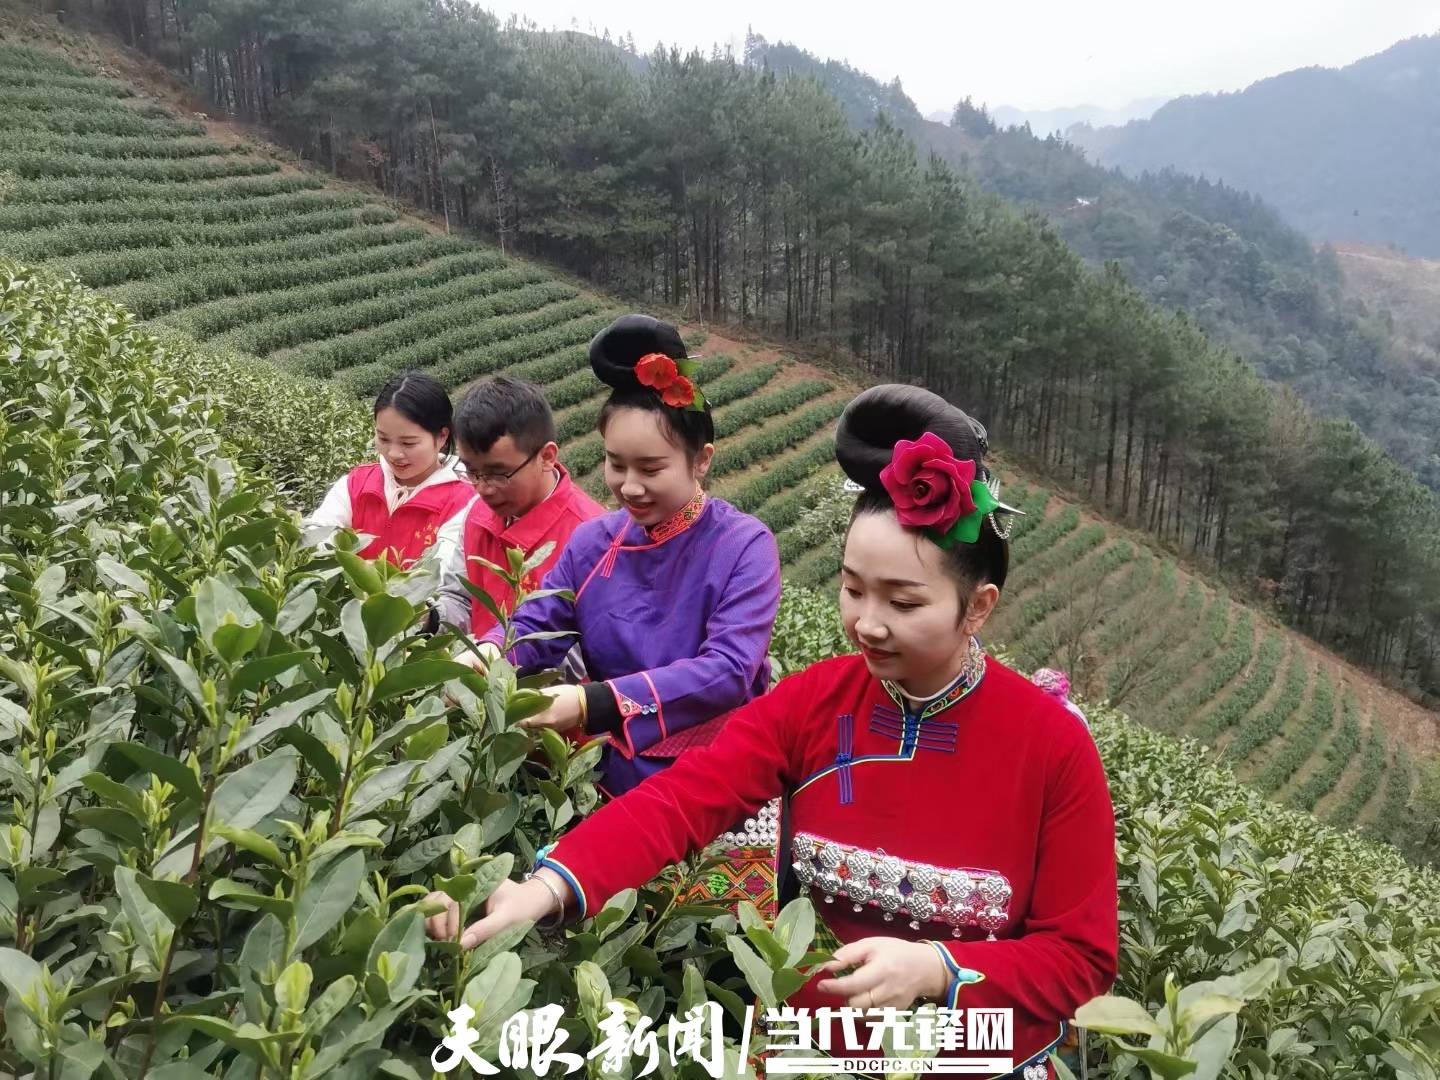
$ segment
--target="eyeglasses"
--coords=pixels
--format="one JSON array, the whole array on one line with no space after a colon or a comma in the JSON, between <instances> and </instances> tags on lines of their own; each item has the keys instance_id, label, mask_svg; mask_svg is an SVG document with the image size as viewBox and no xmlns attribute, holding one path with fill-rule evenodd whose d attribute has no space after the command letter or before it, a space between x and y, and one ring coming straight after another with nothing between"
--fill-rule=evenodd
<instances>
[{"instance_id":1,"label":"eyeglasses","mask_svg":"<svg viewBox=\"0 0 1440 1080\"><path fill-rule=\"evenodd\" d=\"M463 463L456 463L455 472L462 480L466 480L475 487L501 488L509 485L516 475L539 455L539 448L512 470L506 473L471 473Z\"/></svg>"}]
</instances>

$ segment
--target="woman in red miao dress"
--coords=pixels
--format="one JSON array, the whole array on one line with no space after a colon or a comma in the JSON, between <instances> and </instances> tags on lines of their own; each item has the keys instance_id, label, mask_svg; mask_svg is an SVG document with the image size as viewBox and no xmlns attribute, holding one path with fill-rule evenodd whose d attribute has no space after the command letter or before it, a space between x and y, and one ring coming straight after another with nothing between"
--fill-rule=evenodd
<instances>
[{"instance_id":1,"label":"woman in red miao dress","mask_svg":"<svg viewBox=\"0 0 1440 1080\"><path fill-rule=\"evenodd\" d=\"M430 934L472 947L519 920L593 915L612 894L643 883L776 795L784 798L786 827L780 841L781 899L809 893L825 925L843 943L830 966L789 999L795 1007L911 1008L917 1001L1013 1010L1013 1076L1029 1080L1052 1075L1047 1059L1077 1007L1109 987L1116 972L1118 937L1113 811L1101 762L1091 736L1061 702L985 653L977 637L999 600L1008 570L1006 508L985 465L985 429L942 399L918 387L873 387L853 401L840 420L836 456L850 478L862 486L845 543L840 595L841 621L859 653L821 661L736 711L713 741L594 813L546 850L525 882L506 882L488 899L484 916L463 930L453 903L427 923ZM862 1056L838 1041L832 1032L832 1054Z\"/></svg>"}]
</instances>

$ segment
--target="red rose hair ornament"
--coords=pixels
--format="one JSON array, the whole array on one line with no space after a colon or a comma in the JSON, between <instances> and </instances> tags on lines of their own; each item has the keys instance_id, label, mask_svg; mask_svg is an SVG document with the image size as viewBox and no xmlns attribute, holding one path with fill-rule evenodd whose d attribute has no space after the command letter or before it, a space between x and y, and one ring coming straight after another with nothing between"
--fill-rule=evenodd
<instances>
[{"instance_id":1,"label":"red rose hair ornament","mask_svg":"<svg viewBox=\"0 0 1440 1080\"><path fill-rule=\"evenodd\" d=\"M902 525L922 530L940 547L977 543L986 517L1002 540L1009 534L1009 525L998 522L997 513L1022 513L998 500L998 482L984 466L983 459L988 446L983 426L941 397L919 387L890 384L870 388L851 402L841 417L836 437L836 456L849 478L866 490L884 489Z\"/></svg>"}]
</instances>

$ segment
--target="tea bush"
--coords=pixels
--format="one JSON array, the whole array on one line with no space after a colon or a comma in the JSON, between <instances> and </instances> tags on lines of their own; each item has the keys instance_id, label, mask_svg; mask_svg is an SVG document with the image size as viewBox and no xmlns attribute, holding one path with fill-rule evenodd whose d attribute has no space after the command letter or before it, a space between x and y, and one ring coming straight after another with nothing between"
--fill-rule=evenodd
<instances>
[{"instance_id":1,"label":"tea bush","mask_svg":"<svg viewBox=\"0 0 1440 1080\"><path fill-rule=\"evenodd\" d=\"M1360 748L1361 734L1357 706L1353 698L1346 696L1342 706L1342 717L1339 729L1324 749L1319 767L1298 785L1290 800L1293 805L1306 810L1313 809L1320 800L1333 789Z\"/></svg>"},{"instance_id":2,"label":"tea bush","mask_svg":"<svg viewBox=\"0 0 1440 1080\"><path fill-rule=\"evenodd\" d=\"M418 283L411 289L398 282L381 294L344 303L317 304L236 327L216 339L220 345L263 356L308 342L320 340L329 341L422 311L485 298L489 303L476 305L475 317L483 319L496 315L530 311L538 304L567 295L554 285L537 284L538 273L495 267L453 278Z\"/></svg>"},{"instance_id":3,"label":"tea bush","mask_svg":"<svg viewBox=\"0 0 1440 1080\"><path fill-rule=\"evenodd\" d=\"M162 332L158 337L167 346L156 354L156 363L165 367L174 377L193 379L200 387L224 387L226 406L216 423L237 462L272 478L286 507L306 511L317 505L330 485L353 466L373 456L373 421L370 406L329 384L297 377L250 356L199 349L180 334Z\"/></svg>"},{"instance_id":4,"label":"tea bush","mask_svg":"<svg viewBox=\"0 0 1440 1080\"><path fill-rule=\"evenodd\" d=\"M303 192L268 196L241 203L223 203L178 199L170 201L134 200L78 204L63 202L36 204L18 203L0 206L0 229L10 230L49 228L62 224L127 222L153 220L171 222L178 229L181 225L279 217L325 209L352 208L362 205L359 197L348 193Z\"/></svg>"},{"instance_id":5,"label":"tea bush","mask_svg":"<svg viewBox=\"0 0 1440 1080\"><path fill-rule=\"evenodd\" d=\"M789 909L774 933L752 921L739 937L734 916L677 901L706 868L701 861L618 898L576 933L531 936L527 925L470 953L424 939L422 897L438 886L472 909L554 834L597 802L591 779L599 751L514 727L544 704L540 678L518 679L501 661L483 678L450 659L452 641L416 632L437 569L424 563L409 572L307 547L268 481L226 459L229 398L109 303L0 261L0 446L0 794L0 982L6 990L0 1069L13 1075L197 1078L422 1076L450 1009L470 1003L492 1057L501 1020L536 999L564 1003L573 1046L590 1046L604 1000L620 997L657 1022L706 995L738 1008L745 986L733 973L705 982L716 958L751 956L748 977L773 1001L771 980L793 986L814 926L806 904ZM800 949L766 961L756 951L780 939Z\"/></svg>"},{"instance_id":6,"label":"tea bush","mask_svg":"<svg viewBox=\"0 0 1440 1080\"><path fill-rule=\"evenodd\" d=\"M1172 610L1172 616L1161 623L1164 633L1176 619L1182 625L1194 627L1199 620L1199 632L1187 635L1177 632L1177 639L1184 643L1173 649L1156 666L1156 676L1147 687L1140 688L1132 699L1132 707L1154 709L1167 693L1198 669L1203 661L1223 644L1229 626L1230 603L1226 597L1218 593L1210 597L1207 603L1204 591L1196 580L1192 579L1178 605L1167 605L1178 589L1178 577L1174 563L1165 560L1152 595L1156 602Z\"/></svg>"},{"instance_id":7,"label":"tea bush","mask_svg":"<svg viewBox=\"0 0 1440 1080\"><path fill-rule=\"evenodd\" d=\"M47 260L45 268L73 272L88 285L105 286L135 282L189 270L199 273L214 272L218 267L251 266L266 260L285 262L351 253L425 238L425 231L417 226L400 225L387 228L346 223L345 227L313 235L305 234L278 241L264 240L255 243L220 246L206 244L160 245Z\"/></svg>"},{"instance_id":8,"label":"tea bush","mask_svg":"<svg viewBox=\"0 0 1440 1080\"><path fill-rule=\"evenodd\" d=\"M1222 732L1232 727L1258 704L1273 684L1287 645L1281 634L1269 633L1264 636L1255 657L1255 662L1248 672L1198 725L1197 735L1202 741L1211 742Z\"/></svg>"},{"instance_id":9,"label":"tea bush","mask_svg":"<svg viewBox=\"0 0 1440 1080\"><path fill-rule=\"evenodd\" d=\"M131 201L230 201L304 191L320 190L324 185L316 177L293 173L283 173L204 183L162 183L113 177L102 173L83 177L48 178L16 181L6 200L7 204L45 204L52 203L97 204Z\"/></svg>"},{"instance_id":10,"label":"tea bush","mask_svg":"<svg viewBox=\"0 0 1440 1080\"><path fill-rule=\"evenodd\" d=\"M1278 790L1295 774L1314 751L1334 722L1334 692L1329 678L1320 672L1315 681L1310 711L1305 721L1294 729L1284 744L1261 773L1250 781L1264 794L1270 794ZM1404 787L1408 797L1408 782Z\"/></svg>"},{"instance_id":11,"label":"tea bush","mask_svg":"<svg viewBox=\"0 0 1440 1080\"><path fill-rule=\"evenodd\" d=\"M14 102L0 111L0 120L7 126L28 127L39 119L48 130L80 134L119 135L138 135L157 139L204 135L204 126L197 121L178 121L164 115L146 114L130 107L96 108L93 100L83 105L64 106L47 93L42 97L20 103Z\"/></svg>"},{"instance_id":12,"label":"tea bush","mask_svg":"<svg viewBox=\"0 0 1440 1080\"><path fill-rule=\"evenodd\" d=\"M241 143L227 144L204 138L178 138L159 143L144 136L80 134L37 130L0 132L0 154L21 151L87 155L99 158L173 158L213 156L245 152L247 148Z\"/></svg>"},{"instance_id":13,"label":"tea bush","mask_svg":"<svg viewBox=\"0 0 1440 1080\"><path fill-rule=\"evenodd\" d=\"M737 442L730 442L719 448L710 475L717 479L734 472L738 472L756 463L775 458L784 451L796 446L835 420L846 405L845 401L830 401L811 406L790 416L759 432ZM831 444L826 440L827 449Z\"/></svg>"},{"instance_id":14,"label":"tea bush","mask_svg":"<svg viewBox=\"0 0 1440 1080\"><path fill-rule=\"evenodd\" d=\"M1380 787L1386 762L1386 741L1378 725L1372 724L1365 741L1359 772L1351 785L1326 819L1337 827L1349 827L1357 821L1362 810Z\"/></svg>"},{"instance_id":15,"label":"tea bush","mask_svg":"<svg viewBox=\"0 0 1440 1080\"><path fill-rule=\"evenodd\" d=\"M1179 743L1102 709L1090 712L1116 806L1121 888L1122 959L1117 992L1155 1011L1166 1005L1166 973L1190 985L1240 973L1269 958L1278 961L1276 981L1265 994L1244 1005L1219 1040L1229 1062L1227 1077L1431 1077L1440 1066L1440 1026L1437 1022L1440 900L1436 873L1408 867L1393 849L1323 825L1308 814L1277 807L1202 758L1206 751L1192 742ZM1124 1075L1135 1059L1122 1052L1105 1067L1111 1075ZM1182 1075L1157 1067L1153 1075Z\"/></svg>"},{"instance_id":16,"label":"tea bush","mask_svg":"<svg viewBox=\"0 0 1440 1080\"><path fill-rule=\"evenodd\" d=\"M833 389L833 385L822 380L811 379L792 383L766 394L747 397L742 404L731 410L722 421L716 425L716 437L728 437L771 417L794 411L800 406Z\"/></svg>"},{"instance_id":17,"label":"tea bush","mask_svg":"<svg viewBox=\"0 0 1440 1080\"><path fill-rule=\"evenodd\" d=\"M1152 585L1156 576L1156 565L1159 560L1149 552L1140 552L1112 591L1113 607L1093 640L1095 649L1100 655L1112 655L1123 644L1131 640L1145 628L1151 625L1148 604L1138 604L1132 609L1126 609L1125 605Z\"/></svg>"},{"instance_id":18,"label":"tea bush","mask_svg":"<svg viewBox=\"0 0 1440 1080\"><path fill-rule=\"evenodd\" d=\"M1184 694L1175 696L1161 715L1161 726L1168 731L1178 731L1186 718L1192 715L1197 705L1209 702L1245 670L1251 659L1254 648L1254 630L1251 610L1241 607L1236 613L1224 649L1208 666L1200 668L1201 677L1193 688Z\"/></svg>"},{"instance_id":19,"label":"tea bush","mask_svg":"<svg viewBox=\"0 0 1440 1080\"><path fill-rule=\"evenodd\" d=\"M591 1045L598 1001L617 996L658 1021L705 995L737 1008L748 988L767 1000L792 981L759 958L769 930L675 899L704 868L697 861L613 902L589 924L553 935L521 929L472 954L423 939L419 898L438 885L472 906L596 799L589 779L595 753L512 728L536 704L535 685L495 666L488 683L452 664L448 643L413 631L434 567L404 572L306 548L268 481L227 459L243 398L276 372L256 366L246 380L138 331L120 308L0 263L0 344L10 361L0 377L0 510L0 960L6 1026L0 1068L62 1077L423 1076L447 1009L471 1002L491 1050L500 1018L529 1003L560 1003L575 1047ZM1265 802L1189 743L1178 743L1103 709L1089 710L1117 808L1122 950L1117 996L1081 1010L1097 1032L1087 1065L1094 1076L1181 1075L1195 1062L1214 1076L1419 1077L1436 1075L1440 879L1405 865L1394 851ZM774 641L777 667L788 671L845 648L831 597L787 587ZM747 954L745 984L714 961ZM788 931L808 942L804 908L793 908ZM1185 1007L1152 1019L1172 998Z\"/></svg>"},{"instance_id":20,"label":"tea bush","mask_svg":"<svg viewBox=\"0 0 1440 1080\"><path fill-rule=\"evenodd\" d=\"M1017 524L1017 529L1022 521L1026 527L1023 532L1012 533L1012 556L1020 566L1031 556L1044 552L1079 527L1080 516L1078 507L1070 505L1051 517L1033 521L1022 518Z\"/></svg>"},{"instance_id":21,"label":"tea bush","mask_svg":"<svg viewBox=\"0 0 1440 1080\"><path fill-rule=\"evenodd\" d=\"M707 388L706 399L712 409L749 396L762 388L778 373L780 366L776 361L752 366L718 381L712 386ZM707 357L704 363L698 365L702 375L714 364L716 357Z\"/></svg>"},{"instance_id":22,"label":"tea bush","mask_svg":"<svg viewBox=\"0 0 1440 1080\"><path fill-rule=\"evenodd\" d=\"M67 225L33 231L0 233L0 244L17 257L53 258L127 249L173 246L177 240L175 226L169 221L146 221ZM235 245L251 245L304 234L329 233L353 225L386 223L397 219L396 212L384 207L366 206L361 208L313 210L279 219L259 218L237 222L198 225L187 232L183 243L227 249Z\"/></svg>"},{"instance_id":23,"label":"tea bush","mask_svg":"<svg viewBox=\"0 0 1440 1080\"><path fill-rule=\"evenodd\" d=\"M520 319L504 329L496 328L475 339L484 342L438 364L431 369L436 378L449 385L456 385L588 341L615 318L611 313L593 314L599 305L595 301L582 298L544 308ZM406 364L415 363L414 358L407 356L401 361ZM360 393L370 392L365 386L356 386Z\"/></svg>"},{"instance_id":24,"label":"tea bush","mask_svg":"<svg viewBox=\"0 0 1440 1080\"><path fill-rule=\"evenodd\" d=\"M198 336L209 337L249 323L292 315L312 309L370 299L397 290L429 286L498 268L502 261L497 253L482 251L464 251L432 258L425 266L401 263L394 268L374 269L370 272L337 279L327 275L317 285L313 276L310 281L246 295L231 295L192 307L174 321L176 325ZM436 250L417 244L415 254L434 255Z\"/></svg>"},{"instance_id":25,"label":"tea bush","mask_svg":"<svg viewBox=\"0 0 1440 1080\"><path fill-rule=\"evenodd\" d=\"M1264 711L1250 714L1226 748L1226 758L1236 762L1242 761L1268 742L1282 731L1300 706L1310 672L1302 655L1297 655L1298 650L1292 649L1284 686L1276 700Z\"/></svg>"},{"instance_id":26,"label":"tea bush","mask_svg":"<svg viewBox=\"0 0 1440 1080\"><path fill-rule=\"evenodd\" d=\"M186 312L174 322L201 335L226 330L239 323L228 321L237 309L243 312L245 302L254 301L258 313L270 313L273 303L282 311L286 296L293 288L311 289L316 281L343 285L343 279L354 275L364 282L391 270L413 268L428 260L457 254L455 242L441 236L418 239L401 239L337 255L303 258L280 264L247 265L219 264L110 289L108 295L145 319L191 305L198 305L194 313ZM235 304L234 309L221 304ZM216 327L207 325L213 319Z\"/></svg>"},{"instance_id":27,"label":"tea bush","mask_svg":"<svg viewBox=\"0 0 1440 1080\"><path fill-rule=\"evenodd\" d=\"M269 160L225 154L215 159L179 157L101 159L86 153L36 152L18 151L0 151L0 169L26 179L53 177L85 176L100 172L122 178L162 182L205 180L266 174L278 171L278 164Z\"/></svg>"}]
</instances>

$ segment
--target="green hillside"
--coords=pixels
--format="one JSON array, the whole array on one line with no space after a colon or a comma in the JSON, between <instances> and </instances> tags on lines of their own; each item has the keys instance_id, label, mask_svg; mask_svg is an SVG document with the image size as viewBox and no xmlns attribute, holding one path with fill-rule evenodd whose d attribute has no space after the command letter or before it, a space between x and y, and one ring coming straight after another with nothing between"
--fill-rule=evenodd
<instances>
[{"instance_id":1,"label":"green hillside","mask_svg":"<svg viewBox=\"0 0 1440 1080\"><path fill-rule=\"evenodd\" d=\"M0 251L93 284L159 329L203 343L221 384L266 365L329 384L344 428L290 434L279 427L263 374L249 410L231 410L251 431L232 431L303 506L366 448L365 396L407 366L430 371L458 392L472 379L500 370L539 382L556 408L565 461L586 488L605 498L594 418L602 389L587 367L584 343L621 308L534 265L470 239L444 235L394 204L321 180L269 146L220 141L112 80L93 77L45 52L5 46L0 69L0 173L9 176L0 210ZM1113 702L1161 731L1190 735L1218 748L1260 790L1344 826L1362 824L1398 841L1406 839L1416 759L1436 749L1436 718L1187 573L1144 539L1091 519L1028 479L1020 490L1029 515L1015 538L1016 573L992 636L1026 665L1061 664L1091 699ZM838 568L844 501L829 495L833 422L851 391L849 383L768 349L693 330L720 439L711 490L758 516L776 532L789 580L829 589ZM326 452L338 443L351 448L339 461ZM287 458L275 449L306 443Z\"/></svg>"},{"instance_id":2,"label":"green hillside","mask_svg":"<svg viewBox=\"0 0 1440 1080\"><path fill-rule=\"evenodd\" d=\"M539 268L470 239L447 236L372 196L338 190L270 148L209 139L200 121L178 119L117 81L90 77L51 54L5 45L0 65L0 251L101 288L140 316L216 349L264 358L286 371L328 379L357 396L373 395L392 374L410 368L428 371L459 393L468 382L499 370L542 384L559 415L568 463L591 491L603 493L593 416L601 388L589 370L584 345L621 310ZM813 449L844 402L832 380L781 375L779 362L712 354L701 370L724 443L713 474L722 491L750 511L791 491L822 463ZM758 480L755 465L781 457L786 469Z\"/></svg>"},{"instance_id":3,"label":"green hillside","mask_svg":"<svg viewBox=\"0 0 1440 1080\"><path fill-rule=\"evenodd\" d=\"M625 44L502 23L481 7L416 0L335 0L298 6L283 0L207 0L200 6L149 0L101 0L58 19L0 0L0 32L63 49L84 68L120 73L194 118L198 109L227 119L206 124L220 141L257 131L352 185L345 195L380 191L420 209L434 232L456 230L562 269L638 308L665 311L769 341L863 378L920 382L984 415L998 446L1126 525L1269 604L1282 619L1421 702L1440 703L1440 548L1440 502L1396 458L1421 469L1434 447L1425 379L1377 398L1367 371L1390 362L1374 350L1380 320L1341 320L1305 264L1309 249L1255 201L1193 182L1146 198L1140 237L1135 263L1089 264L1061 226L987 191L888 117L856 131L849 110L872 89L860 76L837 87L733 57L659 48L642 57ZM341 302L337 344L291 340L292 323L244 341L320 373L346 369L342 384L372 386L384 367L353 320L373 317L381 299ZM456 366L452 377L514 359L478 325L452 329L442 291L423 334L457 335L447 357L381 327L384 365L403 357ZM1328 371L1338 340L1347 366L1332 373L1376 439L1263 378L1299 361L1309 371ZM1019 151L1006 175L1062 195L1079 155L1028 138L984 140ZM583 294L498 318L498 333L520 336L548 317L583 319ZM1214 323L1216 313L1280 347L1262 360ZM983 115L938 130L968 141ZM1125 206L1103 199L1098 218L1123 225ZM753 490L769 498L790 486L788 471ZM760 459L788 440L778 432L751 446ZM1386 422L1396 402L1422 419L1413 425ZM1150 213L1178 203L1190 209L1171 220ZM1174 311L1169 288L1183 291L1189 311ZM780 356L731 356L739 367Z\"/></svg>"},{"instance_id":4,"label":"green hillside","mask_svg":"<svg viewBox=\"0 0 1440 1080\"><path fill-rule=\"evenodd\" d=\"M1418 237L1431 227L1424 209L1437 184L1424 185L1414 161L1430 151L1398 114L1386 117L1384 140L1408 142L1403 154L1360 152L1330 133L1336 111L1301 87L1281 91L1288 78L1320 75L1300 72L1271 81L1270 98L1285 97L1260 126L1252 116L1268 106L1245 104L1261 87L1242 94L1171 101L1155 118L1105 131L1141 153L1094 156L1064 138L998 126L966 97L946 125L925 118L903 91L838 62L823 62L796 46L752 36L746 48L749 61L777 72L815 76L838 98L852 127L869 130L881 114L924 152L934 153L970 176L985 190L1043 215L1069 246L1094 266L1113 265L1154 304L1186 312L1209 337L1234 349L1266 377L1293 388L1318 412L1349 418L1431 488L1440 491L1440 388L1432 370L1416 366L1373 296L1348 288L1333 252L1315 247L1298 218L1287 215L1302 172L1311 199L1344 205L1347 222L1352 208L1335 190L1335 168L1309 160L1302 170L1286 131L1306 128L1295 140L1345 161L1346 185L1368 186L1373 162L1406 158L1387 179L1410 185L1407 194L1386 191L1406 235ZM1419 39L1391 51L1435 50L1438 39ZM1401 78L1397 84L1418 103L1424 93ZM1371 235L1369 227L1356 234L1342 230L1324 234L1331 239ZM1255 153L1258 146L1286 148L1286 154ZM1270 170L1287 175L1263 184L1260 175ZM1212 150L1235 168L1218 169ZM966 92L962 75L955 88L957 98ZM1206 116L1203 127L1185 121Z\"/></svg>"},{"instance_id":5,"label":"green hillside","mask_svg":"<svg viewBox=\"0 0 1440 1080\"><path fill-rule=\"evenodd\" d=\"M1033 514L1012 544L1016 569L991 631L1025 669L1054 663L1067 670L1084 695L1113 704L1158 730L1201 742L1263 795L1316 814L1337 827L1363 826L1372 834L1404 843L1409 825L1404 814L1416 773L1412 758L1434 753L1436 733L1435 714L1407 705L1313 645L1114 528L1085 518L1074 506L1033 487L1025 492L1023 505Z\"/></svg>"}]
</instances>

